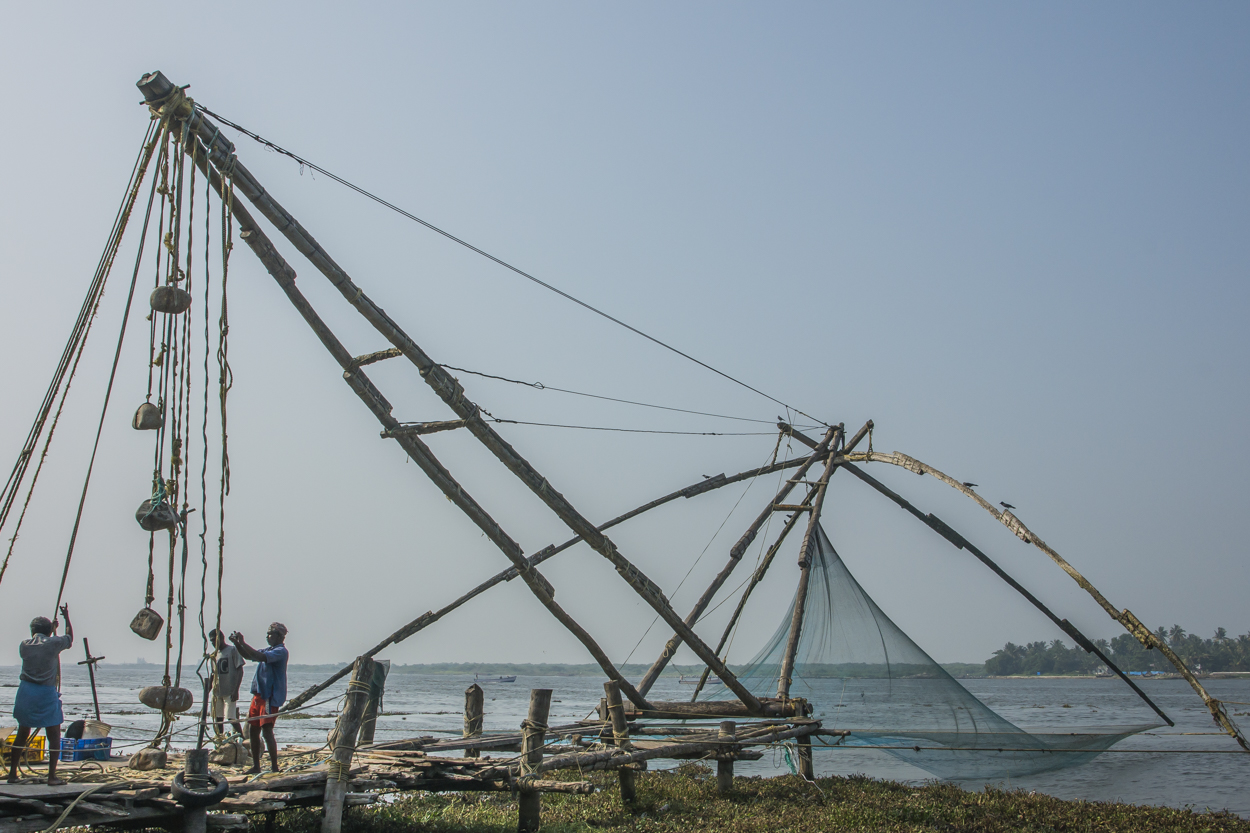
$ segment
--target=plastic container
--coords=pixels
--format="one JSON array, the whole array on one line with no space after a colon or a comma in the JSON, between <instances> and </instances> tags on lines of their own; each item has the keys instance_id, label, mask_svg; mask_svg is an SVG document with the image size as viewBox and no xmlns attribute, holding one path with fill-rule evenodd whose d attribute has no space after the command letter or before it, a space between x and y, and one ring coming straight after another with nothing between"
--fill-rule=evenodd
<instances>
[{"instance_id":1,"label":"plastic container","mask_svg":"<svg viewBox=\"0 0 1250 833\"><path fill-rule=\"evenodd\" d=\"M83 739L79 740L67 739L62 740L61 755L60 759L67 762L89 760L107 761L111 754L112 738Z\"/></svg>"},{"instance_id":2,"label":"plastic container","mask_svg":"<svg viewBox=\"0 0 1250 833\"><path fill-rule=\"evenodd\" d=\"M27 749L23 760L32 763L46 761L46 739L42 734L37 737L28 740L26 745ZM12 747L16 739L16 733L9 735L0 748L7 766Z\"/></svg>"},{"instance_id":3,"label":"plastic container","mask_svg":"<svg viewBox=\"0 0 1250 833\"><path fill-rule=\"evenodd\" d=\"M101 721L91 720L89 719L84 721L83 740L91 740L105 738L109 736L112 726Z\"/></svg>"}]
</instances>

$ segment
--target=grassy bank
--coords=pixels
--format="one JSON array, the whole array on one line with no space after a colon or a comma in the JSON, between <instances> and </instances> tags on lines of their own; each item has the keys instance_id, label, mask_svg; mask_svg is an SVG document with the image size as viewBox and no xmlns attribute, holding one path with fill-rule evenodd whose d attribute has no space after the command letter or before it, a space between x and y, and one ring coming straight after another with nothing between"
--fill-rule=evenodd
<instances>
[{"instance_id":1,"label":"grassy bank","mask_svg":"<svg viewBox=\"0 0 1250 833\"><path fill-rule=\"evenodd\" d=\"M688 766L675 773L645 773L639 780L639 803L630 813L621 808L614 775L592 774L601 791L590 797L543 796L543 830L552 833L579 831L664 831L734 833L841 830L868 831L973 831L987 833L1014 831L1133 831L1249 832L1250 822L1234 815L1108 803L1068 801L1016 791L967 792L947 783L918 787L860 777L819 779L814 785L793 777L736 779L734 795L722 798L715 793L715 777L707 767ZM509 794L470 794L408 797L386 806L350 808L344 820L344 833L398 833L402 831L510 833L516 829L516 802ZM320 812L300 810L280 815L273 833L317 833L320 828Z\"/></svg>"}]
</instances>

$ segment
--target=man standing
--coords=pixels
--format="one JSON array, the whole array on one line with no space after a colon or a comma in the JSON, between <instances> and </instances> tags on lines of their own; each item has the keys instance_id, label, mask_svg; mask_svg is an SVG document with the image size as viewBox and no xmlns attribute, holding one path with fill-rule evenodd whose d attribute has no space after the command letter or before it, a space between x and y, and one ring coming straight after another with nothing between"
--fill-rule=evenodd
<instances>
[{"instance_id":1,"label":"man standing","mask_svg":"<svg viewBox=\"0 0 1250 833\"><path fill-rule=\"evenodd\" d=\"M273 772L279 771L276 739L274 733L277 711L286 700L286 673L289 654L284 643L288 631L285 625L275 622L270 625L267 634L268 647L258 650L248 645L240 632L231 633L230 639L244 658L259 663L250 689L253 696L248 716L253 764L252 773L261 773L261 742L262 734L269 753Z\"/></svg>"},{"instance_id":2,"label":"man standing","mask_svg":"<svg viewBox=\"0 0 1250 833\"><path fill-rule=\"evenodd\" d=\"M210 641L216 649L216 659L213 674L211 712L217 736L224 734L225 720L230 720L233 727L240 737L244 736L238 713L238 701L245 662L237 649L228 643L224 635L214 628L209 634Z\"/></svg>"},{"instance_id":3,"label":"man standing","mask_svg":"<svg viewBox=\"0 0 1250 833\"><path fill-rule=\"evenodd\" d=\"M48 744L49 762L47 783L50 787L66 783L56 777L56 768L60 756L61 726L64 720L60 695L56 687L59 665L59 653L71 647L73 642L73 632L66 604L60 610L66 621L67 635L54 636L60 622L37 616L30 624L31 638L21 643L19 648L22 664L19 686L14 703L13 714L19 726L10 755L9 783L17 783L19 760L33 730L45 728Z\"/></svg>"}]
</instances>

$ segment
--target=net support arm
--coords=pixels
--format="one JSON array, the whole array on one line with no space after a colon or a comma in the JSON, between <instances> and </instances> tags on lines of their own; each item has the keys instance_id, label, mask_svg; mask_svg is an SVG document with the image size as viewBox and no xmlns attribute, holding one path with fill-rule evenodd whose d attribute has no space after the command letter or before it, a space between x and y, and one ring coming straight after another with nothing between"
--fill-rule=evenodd
<instances>
[{"instance_id":1,"label":"net support arm","mask_svg":"<svg viewBox=\"0 0 1250 833\"><path fill-rule=\"evenodd\" d=\"M1108 614L1146 647L1158 649L1203 700L1215 722L1245 750L1250 753L1250 742L1228 714L1220 700L1211 697L1184 662L1167 644L1151 631L1128 609L1119 610L1079 572L1057 552L1032 532L1011 511L1000 511L963 483L922 462L897 451L891 454L869 452L850 456L854 459L869 462L885 462L905 468L919 475L928 474L971 498L1023 541L1030 543L1042 550L1103 608Z\"/></svg>"},{"instance_id":2,"label":"net support arm","mask_svg":"<svg viewBox=\"0 0 1250 833\"><path fill-rule=\"evenodd\" d=\"M1169 716L1157 705L1089 639L1066 619L1060 618L984 553L939 518L931 513L925 514L908 501L854 465L843 462L842 467L904 509L959 549L965 549L984 564L1041 612L1086 651L1093 654L1130 686L1135 693L1170 726L1175 725Z\"/></svg>"},{"instance_id":3,"label":"net support arm","mask_svg":"<svg viewBox=\"0 0 1250 833\"><path fill-rule=\"evenodd\" d=\"M815 537L820 525L820 518L829 481L837 466L837 457L831 454L816 488L809 512L808 524L800 550L800 577L795 599L790 632L778 680L777 697L785 701L789 696L796 656L801 636L812 567L812 553L815 543ZM830 437L830 448L836 450L843 431L842 425L834 429L836 436Z\"/></svg>"},{"instance_id":4,"label":"net support arm","mask_svg":"<svg viewBox=\"0 0 1250 833\"><path fill-rule=\"evenodd\" d=\"M813 452L792 478L787 480L765 509L760 513L730 550L728 561L699 598L685 620L687 626L693 627L717 593L736 569L743 555L767 520L774 514L776 504L781 503L821 455L826 454L835 432L830 428L823 442L813 448ZM674 633L666 643L661 653L639 682L638 689L644 696L648 693L682 643L681 634Z\"/></svg>"},{"instance_id":5,"label":"net support arm","mask_svg":"<svg viewBox=\"0 0 1250 833\"><path fill-rule=\"evenodd\" d=\"M772 473L820 459L818 454L744 471L728 477L722 475L706 479L658 498L614 518L601 526L601 531L615 526L652 509L682 497L688 498L707 493L732 483ZM403 641L421 631L493 587L514 579L520 574L515 566L494 575L437 611L427 611L411 621L366 652L363 656L372 658L388 647ZM282 711L287 712L296 710L351 672L354 665L348 664L322 682L310 687L283 706ZM532 568L580 542L581 537L574 537L559 545L548 546L526 559Z\"/></svg>"}]
</instances>

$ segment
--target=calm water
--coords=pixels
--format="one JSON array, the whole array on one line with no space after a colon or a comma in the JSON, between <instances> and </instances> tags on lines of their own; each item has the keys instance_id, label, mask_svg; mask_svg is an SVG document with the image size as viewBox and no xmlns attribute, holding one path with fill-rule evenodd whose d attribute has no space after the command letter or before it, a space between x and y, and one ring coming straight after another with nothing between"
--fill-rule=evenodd
<instances>
[{"instance_id":1,"label":"calm water","mask_svg":"<svg viewBox=\"0 0 1250 833\"><path fill-rule=\"evenodd\" d=\"M997 783L1063 797L1230 810L1250 817L1250 754L1240 753L1233 739L1219 733L1198 696L1181 680L1146 680L1140 684L1178 724L1131 737L1085 766ZM998 713L1022 728L1040 731L1087 731L1110 726L1158 722L1151 711L1119 681L1096 679L961 680L968 689ZM460 735L464 688L472 682L471 677L394 674L388 682L383 716L378 721L377 740L426 735ZM600 680L578 677L522 677L515 684L486 684L486 730L516 730L525 714L529 688L553 688L552 725L586 718L603 694ZM160 683L160 666L100 666L97 675L103 719L114 726L115 750L122 753L141 746L158 727L158 715L137 702L137 688ZM828 749L816 751L819 774L863 774L910 782L932 780L928 773L878 750ZM324 743L345 686L341 684L328 691L306 710L313 718L281 721L278 730L280 743ZM89 716L91 696L86 674L76 666L66 666L62 689L67 720ZM828 728L838 728L836 706L844 692L840 680L818 680L794 694L810 698ZM1250 679L1206 681L1213 696L1243 704L1250 703ZM0 715L10 715L18 668L0 667ZM768 754L761 762L737 767L744 774L775 774L788 771L784 760ZM654 699L686 699L692 689L666 677L653 690ZM289 689L293 695L324 678L322 674L292 671ZM1243 726L1250 729L1250 705L1229 705ZM183 719L179 739L193 744L194 721ZM961 782L964 787L977 788L979 783Z\"/></svg>"}]
</instances>

